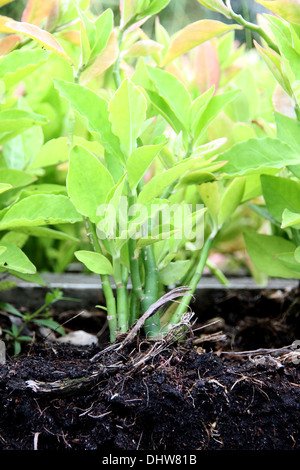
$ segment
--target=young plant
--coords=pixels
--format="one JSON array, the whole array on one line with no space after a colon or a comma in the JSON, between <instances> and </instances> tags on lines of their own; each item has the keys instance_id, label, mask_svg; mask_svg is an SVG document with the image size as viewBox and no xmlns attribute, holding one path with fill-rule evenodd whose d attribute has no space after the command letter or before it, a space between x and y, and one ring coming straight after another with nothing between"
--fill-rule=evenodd
<instances>
[{"instance_id":1,"label":"young plant","mask_svg":"<svg viewBox=\"0 0 300 470\"><path fill-rule=\"evenodd\" d=\"M45 299L45 303L33 313L27 312L23 313L18 310L11 304L4 302L0 302L0 309L14 317L21 319L19 323L12 320L11 329L3 329L2 331L9 336L8 342L12 341L14 349L14 355L18 355L21 351L22 343L32 341L34 337L24 334L29 326L36 325L48 328L62 335L65 335L65 330L51 317L52 315L48 307L61 300L66 300L59 288L47 293Z\"/></svg>"}]
</instances>

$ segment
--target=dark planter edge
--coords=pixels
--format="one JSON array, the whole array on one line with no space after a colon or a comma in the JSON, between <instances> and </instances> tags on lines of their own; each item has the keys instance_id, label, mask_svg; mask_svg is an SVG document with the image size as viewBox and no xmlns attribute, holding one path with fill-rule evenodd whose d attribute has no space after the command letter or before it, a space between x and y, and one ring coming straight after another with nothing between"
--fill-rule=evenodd
<instances>
[{"instance_id":1,"label":"dark planter edge","mask_svg":"<svg viewBox=\"0 0 300 470\"><path fill-rule=\"evenodd\" d=\"M63 292L64 296L75 300L65 300L59 301L56 305L57 310L68 309L88 309L105 303L104 297L99 276L90 274L72 273L60 274L46 273L41 276L45 282L45 286L43 286L14 278L8 278L16 282L16 286L11 289L0 292L0 301L11 303L18 307L24 306L29 309L39 308L43 304L46 293L51 289L60 288ZM254 295L260 292L287 291L294 289L299 285L299 281L293 279L271 278L265 286L261 286L256 283L253 278L244 276L229 277L229 285L222 285L216 278L209 276L204 276L198 285L194 295L196 303L200 302L202 306L207 303L211 302L213 296L218 292L223 293L230 291L240 292L243 291L253 292ZM129 291L131 287L129 283L128 287Z\"/></svg>"}]
</instances>

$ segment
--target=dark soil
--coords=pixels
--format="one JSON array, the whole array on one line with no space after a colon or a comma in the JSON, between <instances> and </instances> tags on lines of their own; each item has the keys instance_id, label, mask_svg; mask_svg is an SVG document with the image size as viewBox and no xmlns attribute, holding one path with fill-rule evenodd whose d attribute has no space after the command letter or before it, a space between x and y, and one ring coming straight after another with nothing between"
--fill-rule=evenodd
<instances>
[{"instance_id":1,"label":"dark soil","mask_svg":"<svg viewBox=\"0 0 300 470\"><path fill-rule=\"evenodd\" d=\"M255 299L251 293L218 295L212 306L204 312L198 307L199 320L193 325L194 335L188 334L185 341L167 345L147 361L153 344L140 338L121 351L104 354L96 362L90 359L105 346L76 347L38 339L27 347L18 358L8 357L6 364L0 367L0 450L72 450L123 451L187 452L199 450L300 450L299 418L300 414L300 357L293 355L292 343L300 338L299 321L300 292L259 294ZM95 333L101 329L101 318L90 317L78 318L68 324L68 328L80 328ZM200 330L205 322L210 323L217 317L220 322ZM62 317L74 316L74 312L63 312ZM146 358L137 366L136 357Z\"/></svg>"}]
</instances>

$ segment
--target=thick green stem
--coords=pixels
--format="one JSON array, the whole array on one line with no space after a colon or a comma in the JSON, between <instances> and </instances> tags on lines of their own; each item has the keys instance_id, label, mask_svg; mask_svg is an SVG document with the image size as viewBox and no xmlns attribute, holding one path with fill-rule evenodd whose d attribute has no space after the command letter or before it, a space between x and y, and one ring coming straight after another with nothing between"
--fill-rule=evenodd
<instances>
[{"instance_id":1,"label":"thick green stem","mask_svg":"<svg viewBox=\"0 0 300 470\"><path fill-rule=\"evenodd\" d=\"M114 257L113 263L114 269L114 276L116 284L117 304L117 310L118 332L123 333L127 331L128 327L128 304L126 280L126 273L124 272L124 268L121 264L119 257Z\"/></svg>"},{"instance_id":2,"label":"thick green stem","mask_svg":"<svg viewBox=\"0 0 300 470\"><path fill-rule=\"evenodd\" d=\"M143 314L158 298L158 272L152 244L142 249L142 254L143 258L145 273L144 294L141 303ZM146 335L149 338L158 338L160 331L160 317L159 312L147 319L144 326Z\"/></svg>"},{"instance_id":3,"label":"thick green stem","mask_svg":"<svg viewBox=\"0 0 300 470\"><path fill-rule=\"evenodd\" d=\"M203 273L203 271L207 262L207 259L216 234L212 233L205 243L203 247L198 265L192 278L189 284L190 290L190 294L194 294L194 293ZM182 315L186 312L191 300L191 295L185 295L182 299L170 321L170 325L178 323L180 320Z\"/></svg>"},{"instance_id":4,"label":"thick green stem","mask_svg":"<svg viewBox=\"0 0 300 470\"><path fill-rule=\"evenodd\" d=\"M107 318L110 334L110 341L114 342L116 338L117 328L118 327L117 320L116 303L113 291L110 282L109 275L100 275L101 282L104 295L106 301L107 313ZM96 232L94 224L87 218L86 219L87 232L92 246L95 251L102 254L102 252Z\"/></svg>"}]
</instances>

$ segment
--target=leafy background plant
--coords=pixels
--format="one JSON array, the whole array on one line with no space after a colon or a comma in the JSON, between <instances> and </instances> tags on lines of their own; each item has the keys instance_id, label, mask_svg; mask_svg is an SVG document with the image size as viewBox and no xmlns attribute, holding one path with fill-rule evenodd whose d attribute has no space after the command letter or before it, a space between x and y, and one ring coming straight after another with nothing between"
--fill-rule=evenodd
<instances>
[{"instance_id":1,"label":"leafy background plant","mask_svg":"<svg viewBox=\"0 0 300 470\"><path fill-rule=\"evenodd\" d=\"M211 1L195 1L191 16L180 17L184 23L170 25L168 12L173 8L172 19L184 3L161 0L134 2L130 0L112 3L53 1L46 4L38 0L30 0L16 21L4 15L0 19L0 63L2 99L0 114L0 183L0 232L0 267L3 273L43 284L41 271L64 272L75 258L90 271L100 275L107 305L111 342L120 333L125 332L170 285L188 284L193 292L207 267L223 282L228 282L214 260L223 254L229 267L246 266L258 282L264 282L268 275L299 278L299 137L299 69L299 20L291 2L256 2L280 15L263 14L255 22L243 3L242 17L231 2ZM125 229L126 237L114 236L98 211L101 204L109 203L117 210L121 195L126 196L128 215L135 202L149 207L154 200L159 205L192 204L191 220L204 217L204 245L196 239L177 238L173 218L167 232L159 219L146 217L141 221L131 217ZM191 302L189 295L163 313L158 313L145 324L147 336L158 337L180 318ZM131 238L144 223L154 223L157 236ZM236 40L238 31L246 32L247 45ZM198 214L194 209L199 202L205 207ZM204 15L195 21L197 8ZM117 288L114 296L111 275ZM105 236L99 238L99 226Z\"/></svg>"}]
</instances>

